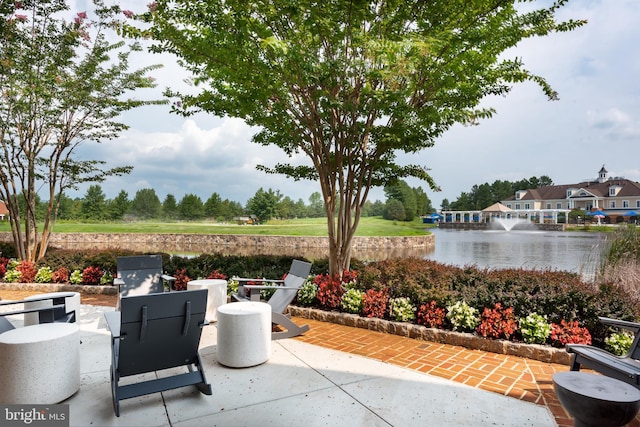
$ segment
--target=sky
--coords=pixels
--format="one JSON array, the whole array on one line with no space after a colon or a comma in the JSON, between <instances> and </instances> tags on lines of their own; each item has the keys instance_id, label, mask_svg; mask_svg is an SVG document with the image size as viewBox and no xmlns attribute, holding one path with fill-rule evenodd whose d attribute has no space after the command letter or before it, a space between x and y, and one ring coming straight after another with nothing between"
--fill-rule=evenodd
<instances>
[{"instance_id":1,"label":"sky","mask_svg":"<svg viewBox=\"0 0 640 427\"><path fill-rule=\"evenodd\" d=\"M640 24L640 0L572 0L559 14L560 19L587 19L586 25L571 32L525 40L504 55L508 58L520 57L529 70L544 77L559 94L559 101L549 101L536 84L530 83L517 84L507 96L485 99L482 104L496 109L494 117L469 127L456 125L435 142L435 146L412 155L399 155L400 164L419 164L427 167L442 191L434 193L425 182L408 179L410 187L423 187L435 208L439 209L443 200L453 201L476 185L502 180L514 181L547 175L558 185L575 183L596 178L603 164L610 175L640 182ZM170 113L168 106L142 107L121 117L130 128L113 141L84 145L77 153L81 159L104 159L109 167L133 165L133 173L122 177L110 177L100 185L107 198L114 198L123 189L132 200L139 189L153 188L161 201L170 193L179 201L185 194L196 194L204 202L214 193L243 205L259 188L276 190L296 201L301 199L307 204L311 193L321 191L318 182L296 181L279 175L269 175L255 169L259 163L270 167L283 160L285 153L276 147L264 147L251 142L255 130L238 119L201 114L186 119ZM183 77L187 77L172 57L144 54L135 59L134 66L162 63L164 68L151 73L159 86L153 96L159 96L164 88L184 89ZM121 1L122 8L140 12L140 0ZM371 190L369 200L385 200L383 188ZM83 11L87 0L75 0L70 7ZM88 186L83 186L70 197L83 197ZM291 163L308 163L302 154Z\"/></svg>"}]
</instances>

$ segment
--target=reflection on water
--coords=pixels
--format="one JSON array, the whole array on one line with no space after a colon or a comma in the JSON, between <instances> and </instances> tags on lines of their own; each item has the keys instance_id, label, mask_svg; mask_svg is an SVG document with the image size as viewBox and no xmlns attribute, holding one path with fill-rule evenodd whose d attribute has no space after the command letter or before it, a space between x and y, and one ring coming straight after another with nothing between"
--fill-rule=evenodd
<instances>
[{"instance_id":1,"label":"reflection on water","mask_svg":"<svg viewBox=\"0 0 640 427\"><path fill-rule=\"evenodd\" d=\"M599 253L606 238L605 233L571 232L528 231L485 230L487 231L464 230L434 229L435 239L435 250L425 257L443 263L461 266L470 265L487 268L516 268L571 271L587 276L592 276L599 259Z\"/></svg>"}]
</instances>

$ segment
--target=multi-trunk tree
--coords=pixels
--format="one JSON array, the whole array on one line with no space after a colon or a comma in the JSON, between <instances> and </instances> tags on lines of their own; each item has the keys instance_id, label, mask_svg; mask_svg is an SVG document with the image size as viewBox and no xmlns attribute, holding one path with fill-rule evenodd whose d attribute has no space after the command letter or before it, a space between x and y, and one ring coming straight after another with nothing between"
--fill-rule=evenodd
<instances>
[{"instance_id":1,"label":"multi-trunk tree","mask_svg":"<svg viewBox=\"0 0 640 427\"><path fill-rule=\"evenodd\" d=\"M36 262L44 256L64 192L84 182L101 182L108 176L128 173L132 168L127 166L106 168L103 160L80 159L75 155L79 144L113 139L128 126L118 121L120 113L136 107L154 102L128 98L131 91L155 86L147 74L156 66L129 71L128 59L135 46L126 47L123 42L112 43L107 35L119 19L126 19L118 7L105 7L100 0L94 0L94 11L69 11L65 0L0 1L0 147L0 197L7 203L13 238L19 258ZM45 216L40 222L36 216L38 192L48 199Z\"/></svg>"},{"instance_id":2,"label":"multi-trunk tree","mask_svg":"<svg viewBox=\"0 0 640 427\"><path fill-rule=\"evenodd\" d=\"M256 1L236 0L157 0L140 17L149 24L144 29L124 28L125 34L155 38L155 52L173 52L193 75L194 91L168 94L181 97L175 108L186 114L201 111L241 118L261 130L252 138L258 144L279 146L286 156L302 152L308 157L308 164L281 164L259 167L264 171L284 174L295 179L309 179L319 183L328 225L330 272L340 274L350 266L352 240L370 189L412 176L425 181L434 190L438 189L424 165L399 163L399 153L415 154L430 146L455 123L470 124L491 116L494 110L478 106L488 95L505 95L516 82L534 81L551 100L557 95L543 78L528 71L519 58L509 59L502 54L525 38L570 30L582 25L582 21L556 22L556 12L566 1L560 0L547 7L535 7L532 0L519 9L517 0L374 0L370 1L336 0L301 2L297 0Z\"/></svg>"}]
</instances>

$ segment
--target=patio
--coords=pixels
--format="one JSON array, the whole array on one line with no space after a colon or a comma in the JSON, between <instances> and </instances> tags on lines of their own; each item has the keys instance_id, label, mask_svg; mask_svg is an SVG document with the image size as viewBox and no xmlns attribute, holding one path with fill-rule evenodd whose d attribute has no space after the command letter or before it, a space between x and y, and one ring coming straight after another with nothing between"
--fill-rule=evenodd
<instances>
[{"instance_id":1,"label":"patio","mask_svg":"<svg viewBox=\"0 0 640 427\"><path fill-rule=\"evenodd\" d=\"M505 356L453 346L422 341L307 319L295 319L300 323L309 323L312 329L301 337L273 342L273 352L268 362L253 368L233 369L220 366L216 360L216 326L204 328L200 349L207 377L214 390L213 396L204 396L191 387L122 401L120 418L115 417L112 406L109 378L109 334L102 314L113 307L86 304L105 303L84 296L80 315L81 335L81 387L78 393L63 403L70 404L70 426L107 426L128 425L153 426L252 425L387 425L400 426L421 424L434 425L570 426L574 424L556 399L551 380L553 373L568 370L568 366L549 364L513 356ZM636 419L632 426L640 425ZM11 297L0 292L3 298Z\"/></svg>"}]
</instances>

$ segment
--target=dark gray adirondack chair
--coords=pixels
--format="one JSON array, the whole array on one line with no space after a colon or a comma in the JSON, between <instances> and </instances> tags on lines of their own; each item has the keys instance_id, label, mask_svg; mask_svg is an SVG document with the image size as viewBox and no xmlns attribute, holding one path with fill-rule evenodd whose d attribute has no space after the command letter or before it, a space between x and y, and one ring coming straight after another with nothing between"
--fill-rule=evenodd
<instances>
[{"instance_id":1,"label":"dark gray adirondack chair","mask_svg":"<svg viewBox=\"0 0 640 427\"><path fill-rule=\"evenodd\" d=\"M29 309L14 310L0 313L0 333L2 333L15 328L15 327L5 316L17 314L38 313L38 317L39 323L45 323L60 322L75 323L77 316L75 310L66 307L66 299L73 296L74 292L62 293L56 293L56 296L31 297L27 300L11 301L0 301L0 306L9 306L39 301L52 300L52 306Z\"/></svg>"},{"instance_id":2,"label":"dark gray adirondack chair","mask_svg":"<svg viewBox=\"0 0 640 427\"><path fill-rule=\"evenodd\" d=\"M598 318L603 324L614 327L625 329L633 332L635 336L629 351L625 356L620 357L610 353L602 349L588 345L572 344L566 344L566 351L573 354L572 362L570 370L575 371L579 371L582 366L592 369L605 375L631 384L640 389L640 323L631 322L602 317Z\"/></svg>"},{"instance_id":3,"label":"dark gray adirondack chair","mask_svg":"<svg viewBox=\"0 0 640 427\"><path fill-rule=\"evenodd\" d=\"M260 290L267 289L276 290L267 302L271 306L272 312L272 323L286 329L283 331L272 332L272 339L290 338L301 334L309 330L309 325L299 326L292 321L289 314L284 314L287 307L293 300L296 296L299 289L308 278L311 268L311 263L294 259L289 271L283 280L232 278L239 281L238 293L232 294L232 300L237 301L260 301ZM270 283L272 286L264 285L250 285L246 282L261 283ZM250 291L250 296L247 295L247 291Z\"/></svg>"},{"instance_id":4,"label":"dark gray adirondack chair","mask_svg":"<svg viewBox=\"0 0 640 427\"><path fill-rule=\"evenodd\" d=\"M153 294L142 296L130 296L121 298L121 311L105 312L108 327L111 332L111 380L113 404L116 417L120 414L119 404L121 400L191 385L195 385L203 394L212 395L211 385L207 383L198 349L202 330L209 323L205 320L207 289L178 292ZM186 367L186 372L156 379L120 385L121 378L175 367Z\"/></svg>"},{"instance_id":5,"label":"dark gray adirondack chair","mask_svg":"<svg viewBox=\"0 0 640 427\"><path fill-rule=\"evenodd\" d=\"M163 274L162 259L161 255L145 255L141 256L129 256L117 258L117 276L114 280L114 284L118 286L119 297L139 295L145 295L164 292L164 281L169 282L170 291L176 279L171 276Z\"/></svg>"}]
</instances>

